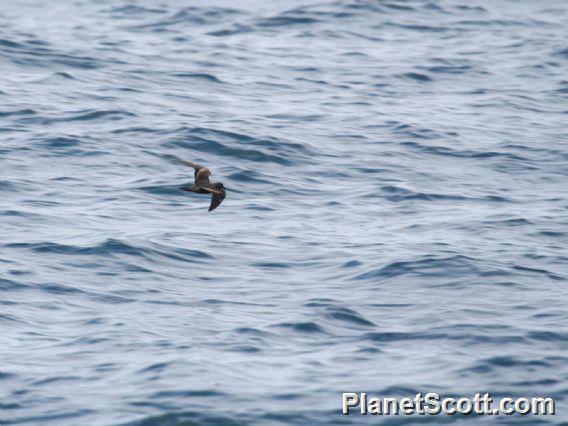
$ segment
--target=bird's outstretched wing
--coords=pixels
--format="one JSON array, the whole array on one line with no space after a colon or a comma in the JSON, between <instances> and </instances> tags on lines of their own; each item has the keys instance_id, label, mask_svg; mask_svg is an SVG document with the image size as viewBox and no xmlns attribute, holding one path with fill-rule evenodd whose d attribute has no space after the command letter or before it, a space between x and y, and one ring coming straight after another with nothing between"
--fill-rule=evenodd
<instances>
[{"instance_id":1,"label":"bird's outstretched wing","mask_svg":"<svg viewBox=\"0 0 568 426\"><path fill-rule=\"evenodd\" d=\"M211 171L207 168L198 164L183 160L179 160L181 164L187 165L188 166L194 168L195 172L194 173L195 182L194 187L201 188L210 184L209 179L210 174L211 176Z\"/></svg>"},{"instance_id":2,"label":"bird's outstretched wing","mask_svg":"<svg viewBox=\"0 0 568 426\"><path fill-rule=\"evenodd\" d=\"M225 198L226 196L226 192L222 189L216 190L218 189L206 188L202 188L206 191L211 193L212 195L211 203L208 211L211 211L217 208L222 202Z\"/></svg>"},{"instance_id":3,"label":"bird's outstretched wing","mask_svg":"<svg viewBox=\"0 0 568 426\"><path fill-rule=\"evenodd\" d=\"M202 169L206 169L205 167L198 164L183 160L179 160L180 163L190 167L194 168L195 172L194 173L194 177L197 178L198 172Z\"/></svg>"},{"instance_id":4,"label":"bird's outstretched wing","mask_svg":"<svg viewBox=\"0 0 568 426\"><path fill-rule=\"evenodd\" d=\"M209 186L210 185L209 176L211 175L211 171L205 167L201 167L195 174L195 186L199 188L204 188Z\"/></svg>"}]
</instances>

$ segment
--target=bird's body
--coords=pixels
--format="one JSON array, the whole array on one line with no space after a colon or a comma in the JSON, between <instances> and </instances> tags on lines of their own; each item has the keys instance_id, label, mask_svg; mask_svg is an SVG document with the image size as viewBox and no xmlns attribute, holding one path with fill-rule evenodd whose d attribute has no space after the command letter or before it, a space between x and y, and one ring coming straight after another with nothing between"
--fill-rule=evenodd
<instances>
[{"instance_id":1,"label":"bird's body","mask_svg":"<svg viewBox=\"0 0 568 426\"><path fill-rule=\"evenodd\" d=\"M194 174L195 180L193 187L183 190L203 194L211 194L212 196L211 203L209 209L211 211L218 207L225 198L226 194L224 186L221 182L211 183L209 179L211 172L208 168L191 162L180 160L180 163L191 167L195 170Z\"/></svg>"}]
</instances>

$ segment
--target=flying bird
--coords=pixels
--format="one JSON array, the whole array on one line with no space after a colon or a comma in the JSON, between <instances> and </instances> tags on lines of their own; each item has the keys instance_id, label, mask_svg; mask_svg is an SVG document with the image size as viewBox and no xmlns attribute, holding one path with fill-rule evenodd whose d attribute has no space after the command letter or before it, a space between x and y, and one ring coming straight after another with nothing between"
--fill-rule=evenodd
<instances>
[{"instance_id":1,"label":"flying bird","mask_svg":"<svg viewBox=\"0 0 568 426\"><path fill-rule=\"evenodd\" d=\"M211 194L212 196L211 203L208 211L211 211L217 208L225 198L226 194L224 186L222 182L211 183L209 179L211 175L211 171L207 168L198 164L182 160L179 162L190 167L191 167L195 170L194 174L195 180L194 184L192 188L181 188L186 191L204 194Z\"/></svg>"}]
</instances>

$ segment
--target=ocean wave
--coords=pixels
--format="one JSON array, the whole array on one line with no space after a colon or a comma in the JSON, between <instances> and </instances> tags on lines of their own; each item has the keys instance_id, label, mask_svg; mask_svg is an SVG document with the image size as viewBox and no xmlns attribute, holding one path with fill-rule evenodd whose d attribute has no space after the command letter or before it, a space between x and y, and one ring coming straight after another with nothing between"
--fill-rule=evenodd
<instances>
[{"instance_id":1,"label":"ocean wave","mask_svg":"<svg viewBox=\"0 0 568 426\"><path fill-rule=\"evenodd\" d=\"M150 259L156 256L163 257L188 262L193 262L209 260L215 258L214 257L202 251L175 247L169 247L165 245L151 244L137 245L116 239L108 239L100 243L88 246L79 246L49 242L31 243L8 243L1 246L10 249L26 250L36 253L88 256L99 256L103 257L110 256L125 255L137 257L144 257Z\"/></svg>"},{"instance_id":2,"label":"ocean wave","mask_svg":"<svg viewBox=\"0 0 568 426\"><path fill-rule=\"evenodd\" d=\"M159 31L171 29L181 25L209 25L222 22L241 13L238 9L215 7L200 7L190 6L169 14L167 16L154 21L130 27L130 29Z\"/></svg>"},{"instance_id":3,"label":"ocean wave","mask_svg":"<svg viewBox=\"0 0 568 426\"><path fill-rule=\"evenodd\" d=\"M454 255L456 256L442 257L425 256L421 259L406 261L395 261L378 268L356 275L353 279L357 280L380 279L384 279L402 276L431 277L440 277L455 278L461 276L468 276L472 274L484 276L495 276L512 275L512 271L507 271L506 268L491 265L487 262L483 262L477 259L462 255Z\"/></svg>"},{"instance_id":4,"label":"ocean wave","mask_svg":"<svg viewBox=\"0 0 568 426\"><path fill-rule=\"evenodd\" d=\"M3 56L7 57L10 61L17 65L28 67L39 67L64 66L79 69L96 69L102 67L102 61L92 56L81 55L80 53L59 51L50 47L48 43L38 42L40 43L33 43L29 41L22 43L10 40L0 39L0 45L4 47L3 52Z\"/></svg>"},{"instance_id":5,"label":"ocean wave","mask_svg":"<svg viewBox=\"0 0 568 426\"><path fill-rule=\"evenodd\" d=\"M386 195L381 196L391 202L414 201L440 201L453 202L457 201L462 202L485 202L498 203L511 201L504 197L492 195L487 195L483 197L476 197L466 196L458 194L430 193L415 191L394 185L387 185L380 188ZM375 193L366 195L366 197L374 198L381 195Z\"/></svg>"},{"instance_id":6,"label":"ocean wave","mask_svg":"<svg viewBox=\"0 0 568 426\"><path fill-rule=\"evenodd\" d=\"M222 81L218 78L211 74L203 73L193 73L180 72L172 74L173 77L184 78L198 79L212 82L217 83L222 83Z\"/></svg>"},{"instance_id":7,"label":"ocean wave","mask_svg":"<svg viewBox=\"0 0 568 426\"><path fill-rule=\"evenodd\" d=\"M262 139L240 133L201 127L189 128L184 127L177 130L174 136L169 138L170 140L161 144L165 147L187 148L199 153L209 153L221 156L232 157L239 160L247 160L255 162L271 162L284 165L293 164L301 160L307 161L312 150L303 144L266 137Z\"/></svg>"}]
</instances>

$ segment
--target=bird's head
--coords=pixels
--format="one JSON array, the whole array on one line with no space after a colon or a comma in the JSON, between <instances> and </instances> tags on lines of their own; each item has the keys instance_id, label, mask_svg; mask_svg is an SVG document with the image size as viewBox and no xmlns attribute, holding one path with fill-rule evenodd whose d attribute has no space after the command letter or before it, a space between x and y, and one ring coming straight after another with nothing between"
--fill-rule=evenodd
<instances>
[{"instance_id":1,"label":"bird's head","mask_svg":"<svg viewBox=\"0 0 568 426\"><path fill-rule=\"evenodd\" d=\"M214 187L217 189L225 189L224 185L222 184L224 183L218 182L214 184Z\"/></svg>"}]
</instances>

